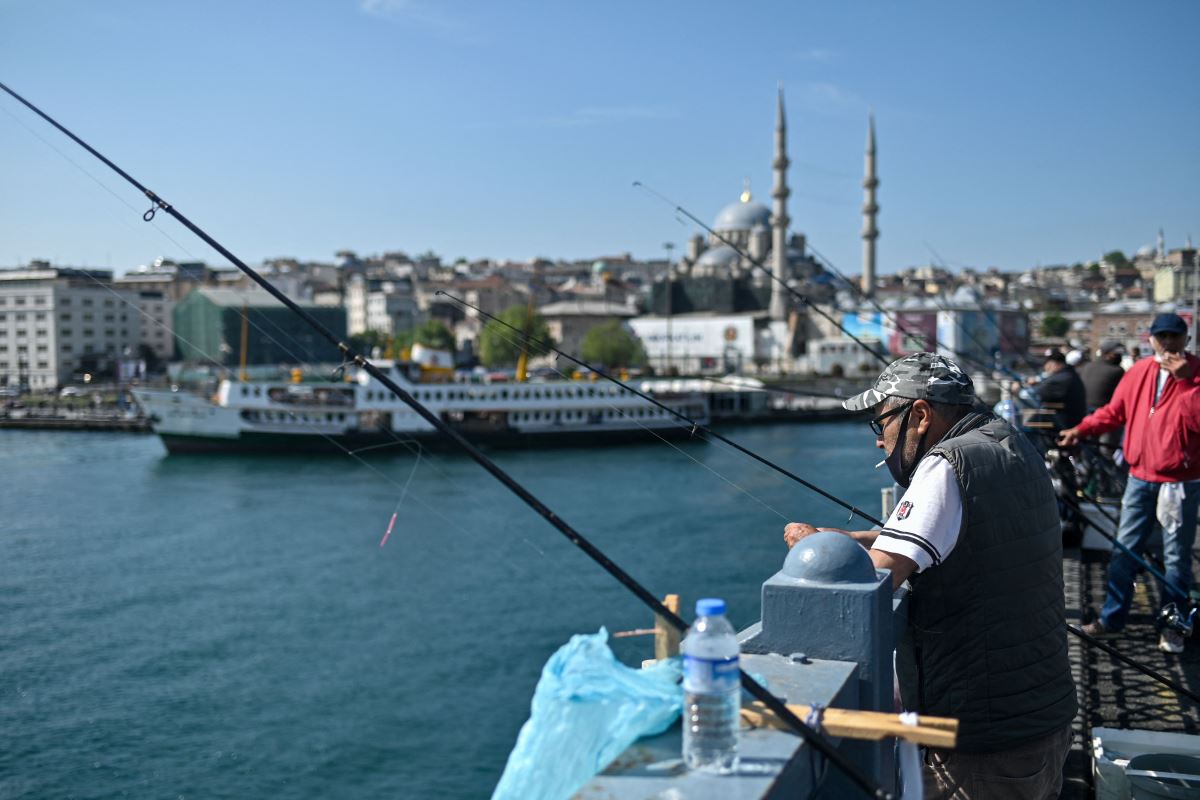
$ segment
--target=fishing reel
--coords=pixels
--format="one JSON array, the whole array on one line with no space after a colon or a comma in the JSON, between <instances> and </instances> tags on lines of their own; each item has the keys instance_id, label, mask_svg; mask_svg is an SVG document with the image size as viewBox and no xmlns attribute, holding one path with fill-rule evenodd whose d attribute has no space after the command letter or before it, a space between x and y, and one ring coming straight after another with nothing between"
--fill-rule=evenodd
<instances>
[{"instance_id":1,"label":"fishing reel","mask_svg":"<svg viewBox=\"0 0 1200 800\"><path fill-rule=\"evenodd\" d=\"M1198 608L1193 608L1187 613L1182 612L1174 602L1164 605L1159 614L1158 620L1161 626L1175 631L1185 637L1191 637L1194 627L1194 623Z\"/></svg>"}]
</instances>

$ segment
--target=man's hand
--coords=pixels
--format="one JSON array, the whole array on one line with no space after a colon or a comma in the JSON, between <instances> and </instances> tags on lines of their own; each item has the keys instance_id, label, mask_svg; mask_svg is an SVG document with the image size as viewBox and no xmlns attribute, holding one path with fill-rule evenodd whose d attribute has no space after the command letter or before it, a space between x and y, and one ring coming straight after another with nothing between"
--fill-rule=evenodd
<instances>
[{"instance_id":1,"label":"man's hand","mask_svg":"<svg viewBox=\"0 0 1200 800\"><path fill-rule=\"evenodd\" d=\"M1180 380L1184 380L1191 377L1192 367L1183 353L1163 352L1159 358L1160 366L1168 370L1175 379Z\"/></svg>"},{"instance_id":2,"label":"man's hand","mask_svg":"<svg viewBox=\"0 0 1200 800\"><path fill-rule=\"evenodd\" d=\"M1078 427L1061 430L1057 438L1057 444L1062 447L1070 447L1075 445L1079 441Z\"/></svg>"},{"instance_id":3,"label":"man's hand","mask_svg":"<svg viewBox=\"0 0 1200 800\"><path fill-rule=\"evenodd\" d=\"M789 549L802 539L815 533L827 531L842 533L848 535L848 532L837 529L829 528L818 528L806 523L790 523L785 526L784 537L786 543Z\"/></svg>"}]
</instances>

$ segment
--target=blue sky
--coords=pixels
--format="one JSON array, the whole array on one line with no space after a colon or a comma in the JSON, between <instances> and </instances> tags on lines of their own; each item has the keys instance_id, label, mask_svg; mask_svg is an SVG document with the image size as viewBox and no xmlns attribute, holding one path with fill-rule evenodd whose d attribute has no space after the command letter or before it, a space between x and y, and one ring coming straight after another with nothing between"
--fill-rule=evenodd
<instances>
[{"instance_id":1,"label":"blue sky","mask_svg":"<svg viewBox=\"0 0 1200 800\"><path fill-rule=\"evenodd\" d=\"M862 155L868 109L875 109L879 139L882 272L931 261L930 247L952 265L1024 267L1094 258L1107 249L1136 250L1164 228L1169 248L1200 237L1200 4L1192 2L840 2L439 2L435 0L123 1L0 0L0 79L72 128L252 264L275 255L331 260L334 251L434 250L446 257L583 257L622 252L658 258L666 241L682 246L691 233L666 206L630 186L641 179L708 221L751 180L756 199L769 203L775 88L784 82L789 116L793 226L846 272L860 269ZM125 270L158 257L222 259L170 221L155 221L175 242L139 220L146 201L6 95L0 98L0 267L38 258ZM139 210L131 211L27 130L27 125Z\"/></svg>"}]
</instances>

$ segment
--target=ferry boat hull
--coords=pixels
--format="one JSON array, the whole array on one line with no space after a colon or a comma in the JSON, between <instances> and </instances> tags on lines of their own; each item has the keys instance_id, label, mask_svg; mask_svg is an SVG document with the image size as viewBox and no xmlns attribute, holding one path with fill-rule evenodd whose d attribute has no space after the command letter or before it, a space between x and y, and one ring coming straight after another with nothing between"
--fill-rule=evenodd
<instances>
[{"instance_id":1,"label":"ferry boat hull","mask_svg":"<svg viewBox=\"0 0 1200 800\"><path fill-rule=\"evenodd\" d=\"M381 432L323 435L300 435L289 433L242 432L235 437L158 433L169 454L223 453L252 454L333 454L351 452L365 456L402 454L420 449L439 451L456 449L457 445L438 432L395 434ZM555 448L610 446L655 442L664 439L674 441L693 437L692 427L681 425L672 428L604 430L587 431L581 430L522 432L518 431L496 432L464 431L463 436L474 444L486 449Z\"/></svg>"},{"instance_id":2,"label":"ferry boat hull","mask_svg":"<svg viewBox=\"0 0 1200 800\"><path fill-rule=\"evenodd\" d=\"M170 453L394 453L417 448L453 448L453 441L363 372L355 380L342 383L239 382L223 380L211 399L180 390L135 389L134 395ZM694 428L667 411L615 386L570 381L526 384L426 383L415 381L398 365L391 365L392 378L446 424L477 445L492 448L600 446L692 437ZM702 425L708 424L707 399L699 395L677 395L659 398L660 403Z\"/></svg>"}]
</instances>

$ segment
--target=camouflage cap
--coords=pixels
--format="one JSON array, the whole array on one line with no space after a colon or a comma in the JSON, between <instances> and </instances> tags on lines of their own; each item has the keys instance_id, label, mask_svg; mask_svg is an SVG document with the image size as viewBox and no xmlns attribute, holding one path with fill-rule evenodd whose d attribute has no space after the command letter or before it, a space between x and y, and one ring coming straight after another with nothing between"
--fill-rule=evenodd
<instances>
[{"instance_id":1,"label":"camouflage cap","mask_svg":"<svg viewBox=\"0 0 1200 800\"><path fill-rule=\"evenodd\" d=\"M892 363L885 368L871 388L844 401L842 407L852 411L860 411L870 409L889 397L898 397L931 401L957 405L973 405L976 397L971 379L954 361L935 353L921 352L904 357Z\"/></svg>"}]
</instances>

